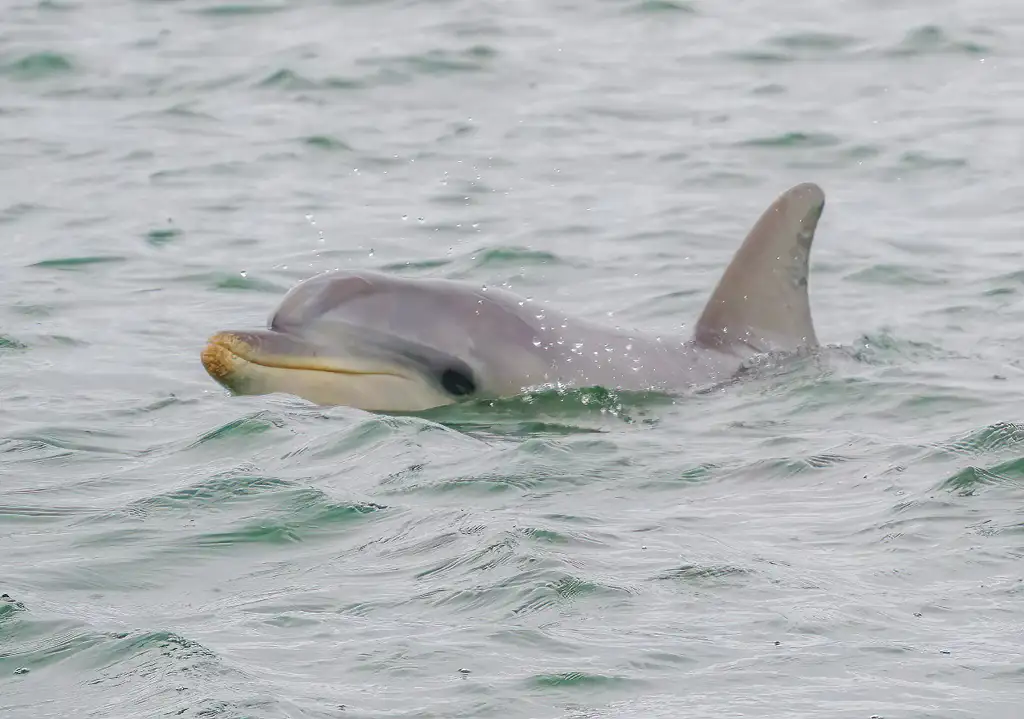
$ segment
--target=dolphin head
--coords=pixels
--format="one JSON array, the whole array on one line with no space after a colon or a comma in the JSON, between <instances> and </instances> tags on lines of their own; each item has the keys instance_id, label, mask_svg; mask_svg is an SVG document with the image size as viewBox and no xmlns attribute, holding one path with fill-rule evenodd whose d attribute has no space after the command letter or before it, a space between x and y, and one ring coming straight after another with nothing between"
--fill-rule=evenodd
<instances>
[{"instance_id":1,"label":"dolphin head","mask_svg":"<svg viewBox=\"0 0 1024 719\"><path fill-rule=\"evenodd\" d=\"M286 294L264 330L224 330L211 336L200 357L206 370L218 382L236 394L288 393L323 405L346 405L372 411L418 411L471 398L511 395L548 381L550 364L539 347L542 328L516 298L499 290L474 288L444 280L400 278L371 272L331 271L301 282Z\"/></svg>"}]
</instances>

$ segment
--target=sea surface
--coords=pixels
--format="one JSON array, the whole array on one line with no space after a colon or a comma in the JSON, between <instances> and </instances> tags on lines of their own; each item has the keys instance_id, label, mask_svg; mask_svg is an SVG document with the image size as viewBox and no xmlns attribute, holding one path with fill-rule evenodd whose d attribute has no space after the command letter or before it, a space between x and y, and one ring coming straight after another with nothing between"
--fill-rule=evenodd
<instances>
[{"instance_id":1,"label":"sea surface","mask_svg":"<svg viewBox=\"0 0 1024 719\"><path fill-rule=\"evenodd\" d=\"M1024 715L1024 4L1002 0L775 2L767 0L176 0L5 0L0 23L0 642L0 715L6 719L57 717L357 718L1018 719ZM281 396L230 397L198 363L205 339L217 329L262 326L286 290L327 268L368 268L506 287L535 303L669 338L686 337L725 265L759 214L789 185L816 181L828 197L811 260L810 297L822 355L712 392L684 395L549 390L411 415L380 415Z\"/></svg>"}]
</instances>

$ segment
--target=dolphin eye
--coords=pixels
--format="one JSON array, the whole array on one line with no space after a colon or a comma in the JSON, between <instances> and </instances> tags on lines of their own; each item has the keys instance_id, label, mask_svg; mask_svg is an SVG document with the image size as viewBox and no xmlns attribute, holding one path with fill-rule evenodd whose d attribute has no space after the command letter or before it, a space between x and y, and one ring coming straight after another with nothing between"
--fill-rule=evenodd
<instances>
[{"instance_id":1,"label":"dolphin eye","mask_svg":"<svg viewBox=\"0 0 1024 719\"><path fill-rule=\"evenodd\" d=\"M441 383L443 388L450 394L454 396L463 396L471 394L476 391L476 386L471 376L456 369L445 369L441 375Z\"/></svg>"}]
</instances>

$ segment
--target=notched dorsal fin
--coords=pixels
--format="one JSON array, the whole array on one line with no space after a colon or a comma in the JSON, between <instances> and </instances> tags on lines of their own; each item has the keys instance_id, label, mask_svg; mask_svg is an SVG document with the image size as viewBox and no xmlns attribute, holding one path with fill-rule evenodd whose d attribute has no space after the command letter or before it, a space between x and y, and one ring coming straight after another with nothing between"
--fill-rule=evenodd
<instances>
[{"instance_id":1,"label":"notched dorsal fin","mask_svg":"<svg viewBox=\"0 0 1024 719\"><path fill-rule=\"evenodd\" d=\"M825 204L824 192L815 183L803 183L791 188L779 196L759 218L734 256L705 307L696 327L695 340L702 345L723 348L739 343L748 345L758 352L794 350L817 345L808 299L808 260L816 228Z\"/></svg>"}]
</instances>

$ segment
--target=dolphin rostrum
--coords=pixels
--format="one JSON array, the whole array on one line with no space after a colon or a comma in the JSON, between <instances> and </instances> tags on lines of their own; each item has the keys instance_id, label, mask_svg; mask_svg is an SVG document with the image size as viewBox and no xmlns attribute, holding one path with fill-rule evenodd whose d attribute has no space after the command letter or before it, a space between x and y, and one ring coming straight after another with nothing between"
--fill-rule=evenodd
<instances>
[{"instance_id":1,"label":"dolphin rostrum","mask_svg":"<svg viewBox=\"0 0 1024 719\"><path fill-rule=\"evenodd\" d=\"M669 340L615 329L534 305L506 291L476 287L450 280L402 278L369 271L330 271L301 282L286 294L265 330L221 331L211 337L201 355L203 366L215 380L236 394L288 393L322 405L346 405L371 411L415 412L468 399L510 396L545 385L664 391L690 390L731 379L751 356L768 352L790 353L818 346L808 302L808 258L817 225L825 204L824 192L814 183L802 183L784 192L762 214L732 259L703 310L692 336Z\"/></svg>"}]
</instances>

